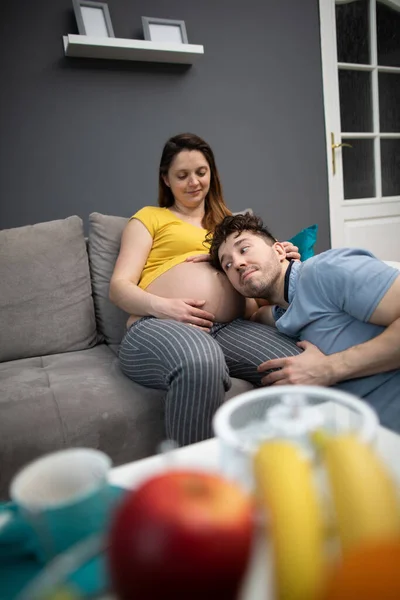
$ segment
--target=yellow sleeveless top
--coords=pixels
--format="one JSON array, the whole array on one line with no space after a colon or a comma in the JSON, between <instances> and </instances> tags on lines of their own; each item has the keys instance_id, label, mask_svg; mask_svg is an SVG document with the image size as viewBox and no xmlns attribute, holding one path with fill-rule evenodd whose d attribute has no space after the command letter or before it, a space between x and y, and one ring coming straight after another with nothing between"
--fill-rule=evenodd
<instances>
[{"instance_id":1,"label":"yellow sleeveless top","mask_svg":"<svg viewBox=\"0 0 400 600\"><path fill-rule=\"evenodd\" d=\"M144 289L159 276L183 261L189 256L208 253L209 247L204 244L207 231L182 220L167 208L147 206L140 210L131 217L139 220L146 227L153 239L152 247L138 283L139 287Z\"/></svg>"}]
</instances>

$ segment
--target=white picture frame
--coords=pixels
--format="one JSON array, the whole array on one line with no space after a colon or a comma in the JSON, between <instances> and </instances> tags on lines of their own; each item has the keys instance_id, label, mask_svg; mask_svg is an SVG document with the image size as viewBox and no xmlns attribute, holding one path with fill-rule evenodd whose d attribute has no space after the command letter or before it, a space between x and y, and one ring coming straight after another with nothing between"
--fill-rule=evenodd
<instances>
[{"instance_id":1,"label":"white picture frame","mask_svg":"<svg viewBox=\"0 0 400 600\"><path fill-rule=\"evenodd\" d=\"M90 0L72 0L75 15L79 34L94 37L115 37L111 21L109 10L107 3Z\"/></svg>"},{"instance_id":2,"label":"white picture frame","mask_svg":"<svg viewBox=\"0 0 400 600\"><path fill-rule=\"evenodd\" d=\"M183 20L175 20L159 18L146 17L142 17L142 22L144 37L145 40L158 43L175 45L180 44L188 44L188 40L185 23Z\"/></svg>"}]
</instances>

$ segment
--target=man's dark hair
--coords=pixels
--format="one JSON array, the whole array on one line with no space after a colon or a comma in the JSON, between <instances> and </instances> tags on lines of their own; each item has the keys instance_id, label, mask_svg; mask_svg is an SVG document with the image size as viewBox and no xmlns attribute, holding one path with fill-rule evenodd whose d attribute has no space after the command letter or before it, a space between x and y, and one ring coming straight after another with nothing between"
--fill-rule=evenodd
<instances>
[{"instance_id":1,"label":"man's dark hair","mask_svg":"<svg viewBox=\"0 0 400 600\"><path fill-rule=\"evenodd\" d=\"M211 263L217 270L222 270L221 264L218 256L218 252L221 245L230 235L235 233L237 238L242 232L247 231L265 238L268 244L272 245L277 241L267 228L265 227L261 218L248 213L230 216L226 216L215 228L213 233L208 234L207 238L207 242L210 246Z\"/></svg>"}]
</instances>

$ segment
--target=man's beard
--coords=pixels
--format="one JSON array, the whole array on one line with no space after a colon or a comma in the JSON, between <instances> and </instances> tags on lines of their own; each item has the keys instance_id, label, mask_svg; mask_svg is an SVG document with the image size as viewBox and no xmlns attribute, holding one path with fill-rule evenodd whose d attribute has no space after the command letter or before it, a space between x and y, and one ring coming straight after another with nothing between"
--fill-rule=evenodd
<instances>
[{"instance_id":1,"label":"man's beard","mask_svg":"<svg viewBox=\"0 0 400 600\"><path fill-rule=\"evenodd\" d=\"M274 266L268 272L267 276L257 281L251 281L245 282L241 293L246 297L253 298L260 298L265 299L268 303L272 304L276 302L277 293L276 284L279 278L279 274L280 272L278 266Z\"/></svg>"}]
</instances>

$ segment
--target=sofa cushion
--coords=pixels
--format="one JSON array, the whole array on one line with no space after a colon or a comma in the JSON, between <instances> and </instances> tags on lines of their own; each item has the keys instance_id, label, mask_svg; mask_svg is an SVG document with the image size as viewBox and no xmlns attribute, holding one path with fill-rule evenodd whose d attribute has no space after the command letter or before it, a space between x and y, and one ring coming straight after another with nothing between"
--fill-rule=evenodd
<instances>
[{"instance_id":1,"label":"sofa cushion","mask_svg":"<svg viewBox=\"0 0 400 600\"><path fill-rule=\"evenodd\" d=\"M123 375L118 364L118 360L104 343L88 350L20 360L0 364L0 453L1 459L0 480L0 496L4 497L12 476L25 463L45 453L68 447L87 447L98 448L110 455L115 465L145 457L155 452L157 446L163 438L164 426L163 392L139 386Z\"/></svg>"},{"instance_id":2,"label":"sofa cushion","mask_svg":"<svg viewBox=\"0 0 400 600\"><path fill-rule=\"evenodd\" d=\"M92 213L89 217L89 254L93 293L98 330L109 345L119 345L126 330L126 323L129 315L110 302L109 297L109 284L119 252L122 232L128 220L126 217L104 215L99 213Z\"/></svg>"},{"instance_id":3,"label":"sofa cushion","mask_svg":"<svg viewBox=\"0 0 400 600\"><path fill-rule=\"evenodd\" d=\"M68 447L80 446L98 448L110 455L115 466L153 454L164 437L164 391L141 387L123 375L119 367L118 360L104 343L88 350L12 361L0 364L0 499L6 499L9 484L15 472L28 462L45 453ZM226 394L226 399L252 388L248 382L232 378L232 387Z\"/></svg>"},{"instance_id":4,"label":"sofa cushion","mask_svg":"<svg viewBox=\"0 0 400 600\"><path fill-rule=\"evenodd\" d=\"M91 290L89 267L84 237L82 220L75 215L66 219L0 231L0 279L1 283L0 306L0 362L38 355L86 349L97 343L96 325Z\"/></svg>"},{"instance_id":5,"label":"sofa cushion","mask_svg":"<svg viewBox=\"0 0 400 600\"><path fill-rule=\"evenodd\" d=\"M301 256L301 260L302 262L315 255L314 248L315 244L317 240L318 228L318 224L314 224L302 230L294 236L287 241L291 242L295 246L299 247L299 252Z\"/></svg>"}]
</instances>

